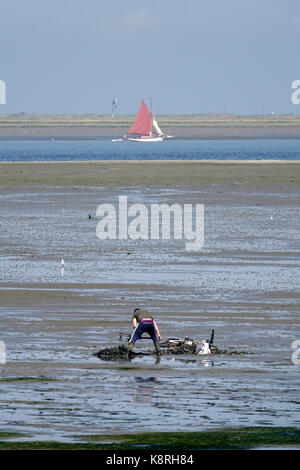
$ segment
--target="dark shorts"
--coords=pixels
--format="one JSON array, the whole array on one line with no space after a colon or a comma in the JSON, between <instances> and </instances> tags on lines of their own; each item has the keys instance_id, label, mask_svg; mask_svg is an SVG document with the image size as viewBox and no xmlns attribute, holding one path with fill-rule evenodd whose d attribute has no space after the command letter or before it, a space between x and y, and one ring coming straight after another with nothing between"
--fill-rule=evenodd
<instances>
[{"instance_id":1,"label":"dark shorts","mask_svg":"<svg viewBox=\"0 0 300 470\"><path fill-rule=\"evenodd\" d=\"M144 332L148 333L153 341L156 342L158 341L158 338L156 334L154 325L153 321L140 321L135 329L131 338L129 342L130 343L134 344L141 336Z\"/></svg>"}]
</instances>

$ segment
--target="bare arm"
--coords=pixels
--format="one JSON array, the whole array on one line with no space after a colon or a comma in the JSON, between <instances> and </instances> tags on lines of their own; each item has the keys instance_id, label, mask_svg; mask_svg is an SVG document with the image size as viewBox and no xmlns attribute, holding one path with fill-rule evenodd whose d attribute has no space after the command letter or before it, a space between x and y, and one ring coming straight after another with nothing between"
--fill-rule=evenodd
<instances>
[{"instance_id":1,"label":"bare arm","mask_svg":"<svg viewBox=\"0 0 300 470\"><path fill-rule=\"evenodd\" d=\"M160 334L158 326L156 322L155 321L154 319L153 322L155 329L156 334L159 340L159 342L162 338L162 336Z\"/></svg>"},{"instance_id":2,"label":"bare arm","mask_svg":"<svg viewBox=\"0 0 300 470\"><path fill-rule=\"evenodd\" d=\"M136 317L133 317L132 322L134 330L135 329L138 323Z\"/></svg>"}]
</instances>

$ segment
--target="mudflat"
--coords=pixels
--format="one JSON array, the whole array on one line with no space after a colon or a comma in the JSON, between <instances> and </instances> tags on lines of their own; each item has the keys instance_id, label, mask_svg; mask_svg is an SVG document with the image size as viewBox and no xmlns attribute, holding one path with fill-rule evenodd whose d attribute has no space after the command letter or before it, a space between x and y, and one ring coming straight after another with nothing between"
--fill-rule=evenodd
<instances>
[{"instance_id":1,"label":"mudflat","mask_svg":"<svg viewBox=\"0 0 300 470\"><path fill-rule=\"evenodd\" d=\"M1 432L7 434L1 440L60 441L88 441L91 435L186 431L201 431L236 426L299 427L298 366L292 361L293 343L299 337L299 215L300 199L298 163L263 163L95 162L89 163L1 163L0 213L1 227L0 301L1 341L5 344L6 362L0 365L1 400ZM95 212L99 203L116 203L120 194L128 196L129 203L202 203L205 207L205 237L201 251L186 252L184 240L99 240L96 235L97 218ZM206 339L215 328L215 344L222 349L240 351L239 355L223 355L207 357L161 357L159 362L153 354L128 361L102 361L93 355L98 349L119 345L119 332L131 332L131 312L138 306L146 308L154 315L164 338L188 336L196 340ZM139 341L135 351L153 351L152 341ZM60 264L63 257L65 262L63 271Z\"/></svg>"},{"instance_id":2,"label":"mudflat","mask_svg":"<svg viewBox=\"0 0 300 470\"><path fill-rule=\"evenodd\" d=\"M89 187L102 186L165 186L236 183L253 185L258 184L274 185L287 184L300 185L300 161L273 160L249 161L180 161L133 161L69 162L0 162L0 186L12 187L17 186L85 186Z\"/></svg>"}]
</instances>

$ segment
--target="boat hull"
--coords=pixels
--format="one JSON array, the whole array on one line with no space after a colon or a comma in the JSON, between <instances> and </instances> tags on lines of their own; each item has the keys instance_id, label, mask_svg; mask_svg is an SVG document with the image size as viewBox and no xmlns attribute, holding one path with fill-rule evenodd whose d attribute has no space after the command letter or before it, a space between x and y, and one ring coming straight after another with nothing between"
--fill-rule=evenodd
<instances>
[{"instance_id":1,"label":"boat hull","mask_svg":"<svg viewBox=\"0 0 300 470\"><path fill-rule=\"evenodd\" d=\"M165 139L162 137L159 136L155 137L139 137L136 138L132 137L128 137L127 140L135 142L144 143L157 142L161 142Z\"/></svg>"}]
</instances>

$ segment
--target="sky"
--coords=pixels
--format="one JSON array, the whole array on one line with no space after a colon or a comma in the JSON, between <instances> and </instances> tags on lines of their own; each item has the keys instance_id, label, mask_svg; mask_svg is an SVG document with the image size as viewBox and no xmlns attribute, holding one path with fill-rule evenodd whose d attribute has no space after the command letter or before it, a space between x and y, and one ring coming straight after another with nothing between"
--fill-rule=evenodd
<instances>
[{"instance_id":1,"label":"sky","mask_svg":"<svg viewBox=\"0 0 300 470\"><path fill-rule=\"evenodd\" d=\"M6 83L6 104L0 104L0 114L20 112L55 113L110 113L113 98L118 98L117 114L135 114L143 98L147 104L152 96L154 113L161 114L235 113L240 114L300 113L300 106L292 103L292 82L300 79L300 0L172 0L83 0L0 0L0 79Z\"/></svg>"}]
</instances>

